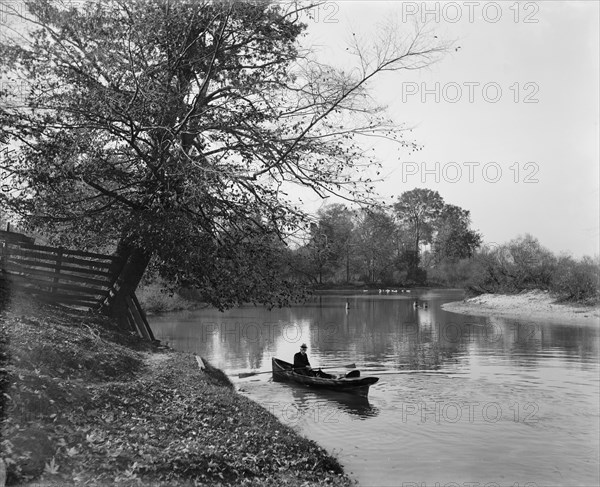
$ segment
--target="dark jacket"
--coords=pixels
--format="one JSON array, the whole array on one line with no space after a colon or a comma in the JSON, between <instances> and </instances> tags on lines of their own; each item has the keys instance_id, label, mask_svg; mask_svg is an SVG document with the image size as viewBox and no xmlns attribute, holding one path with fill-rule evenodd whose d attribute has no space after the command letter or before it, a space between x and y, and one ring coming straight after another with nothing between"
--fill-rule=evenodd
<instances>
[{"instance_id":1,"label":"dark jacket","mask_svg":"<svg viewBox=\"0 0 600 487\"><path fill-rule=\"evenodd\" d=\"M310 363L307 355L300 352L297 352L294 356L294 365L293 363L294 368L309 367L310 367Z\"/></svg>"}]
</instances>

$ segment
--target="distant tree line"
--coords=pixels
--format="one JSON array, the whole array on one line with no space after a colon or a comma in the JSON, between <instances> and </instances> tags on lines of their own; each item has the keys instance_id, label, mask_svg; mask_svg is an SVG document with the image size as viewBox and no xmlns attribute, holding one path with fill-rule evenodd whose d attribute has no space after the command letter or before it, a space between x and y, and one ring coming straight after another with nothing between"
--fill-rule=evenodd
<instances>
[{"instance_id":1,"label":"distant tree line","mask_svg":"<svg viewBox=\"0 0 600 487\"><path fill-rule=\"evenodd\" d=\"M567 254L555 254L541 245L536 238L528 234L502 244L483 243L482 235L471 228L470 212L457 206L445 203L438 192L427 189L414 189L401 194L391 206L369 207L353 210L342 204L328 205L319 211L304 244L292 250L287 250L287 258L279 262L279 269L293 279L300 279L313 286L358 285L369 287L401 285L405 286L424 285L432 286L465 287L471 294L492 293L512 294L534 289L547 290L565 301L593 304L600 302L600 262L598 257L585 256L579 259ZM289 259L289 268L282 263Z\"/></svg>"},{"instance_id":2,"label":"distant tree line","mask_svg":"<svg viewBox=\"0 0 600 487\"><path fill-rule=\"evenodd\" d=\"M457 206L445 203L437 191L417 188L401 194L393 205L352 210L343 204L331 204L321 209L316 216L316 222L311 225L309 234L304 244L292 252L292 267L296 273L316 285L361 283L367 285L422 285L427 283L427 269L444 264L456 264L462 260L472 258L482 242L481 235L470 228L470 212Z\"/></svg>"}]
</instances>

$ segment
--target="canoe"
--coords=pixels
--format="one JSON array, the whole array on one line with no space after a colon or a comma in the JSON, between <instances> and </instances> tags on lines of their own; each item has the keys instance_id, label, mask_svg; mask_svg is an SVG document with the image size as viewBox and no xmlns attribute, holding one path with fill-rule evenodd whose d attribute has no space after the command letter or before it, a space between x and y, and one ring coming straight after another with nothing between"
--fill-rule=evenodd
<instances>
[{"instance_id":1,"label":"canoe","mask_svg":"<svg viewBox=\"0 0 600 487\"><path fill-rule=\"evenodd\" d=\"M319 377L304 375L293 370L293 365L282 360L272 358L273 381L285 381L299 383L310 387L319 388L351 393L361 396L368 396L369 387L377 382L380 379L376 377L357 377L359 371L340 377L329 374L322 373Z\"/></svg>"}]
</instances>

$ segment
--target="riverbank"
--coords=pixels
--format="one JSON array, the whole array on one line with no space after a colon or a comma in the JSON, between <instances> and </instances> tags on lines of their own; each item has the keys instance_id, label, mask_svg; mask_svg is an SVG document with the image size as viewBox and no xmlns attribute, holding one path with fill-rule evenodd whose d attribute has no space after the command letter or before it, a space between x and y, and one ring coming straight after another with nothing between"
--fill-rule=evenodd
<instances>
[{"instance_id":1,"label":"riverbank","mask_svg":"<svg viewBox=\"0 0 600 487\"><path fill-rule=\"evenodd\" d=\"M165 283L157 282L141 284L136 293L143 309L149 315L159 315L165 313L181 311L192 311L210 306L202 302L200 294L192 289L182 289L177 292L170 291ZM415 292L434 288L434 286L414 286L410 287L404 286L380 286L352 284L353 285L322 285L310 289L308 293L315 296L357 293L369 293L390 294Z\"/></svg>"},{"instance_id":2,"label":"riverbank","mask_svg":"<svg viewBox=\"0 0 600 487\"><path fill-rule=\"evenodd\" d=\"M107 318L93 314L47 306L33 306L25 300L14 301L0 315L0 374L2 420L0 476L5 468L7 485L237 485L276 486L326 485L343 486L352 485L338 461L315 443L299 435L257 404L236 392L225 375L208 364L202 372L194 356L144 342L135 336L121 331Z\"/></svg>"},{"instance_id":3,"label":"riverbank","mask_svg":"<svg viewBox=\"0 0 600 487\"><path fill-rule=\"evenodd\" d=\"M600 307L571 304L557 302L556 297L547 292L536 290L513 295L495 294L485 294L458 302L442 304L442 309L454 313L481 316L496 316L534 321L548 321L569 324L581 324L600 325Z\"/></svg>"}]
</instances>

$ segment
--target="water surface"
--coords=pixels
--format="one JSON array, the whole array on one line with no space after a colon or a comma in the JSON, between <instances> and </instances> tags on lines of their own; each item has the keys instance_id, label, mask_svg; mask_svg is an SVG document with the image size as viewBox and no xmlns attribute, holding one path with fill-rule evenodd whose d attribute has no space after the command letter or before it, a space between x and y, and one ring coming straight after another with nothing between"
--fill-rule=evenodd
<instances>
[{"instance_id":1,"label":"water surface","mask_svg":"<svg viewBox=\"0 0 600 487\"><path fill-rule=\"evenodd\" d=\"M349 473L364 486L491 486L599 486L599 326L583 326L458 315L441 310L441 303L462 299L461 291L433 290L392 293L360 293L317 296L304 305L270 311L249 306L222 313L210 309L151 317L155 337L178 349L199 354L228 373L242 392L265 407L286 423L335 454ZM298 386L272 382L270 372L238 380L237 373L251 371L271 371L271 356L290 361L302 342L307 343L312 366L336 366L340 372L345 364L356 363L363 374L381 377L364 400L348 394L311 390Z\"/></svg>"}]
</instances>

